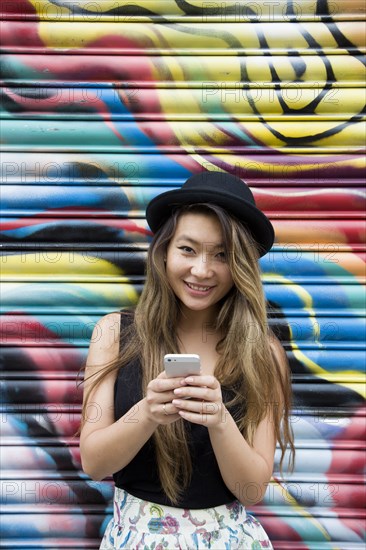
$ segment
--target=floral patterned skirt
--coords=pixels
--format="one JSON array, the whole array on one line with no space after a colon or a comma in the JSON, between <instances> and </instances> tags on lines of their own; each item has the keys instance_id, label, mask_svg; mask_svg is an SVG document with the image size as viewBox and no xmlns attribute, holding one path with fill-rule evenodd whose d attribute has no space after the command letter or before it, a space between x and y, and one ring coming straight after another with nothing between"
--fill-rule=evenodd
<instances>
[{"instance_id":1,"label":"floral patterned skirt","mask_svg":"<svg viewBox=\"0 0 366 550\"><path fill-rule=\"evenodd\" d=\"M139 499L116 487L114 498L114 515L107 525L99 550L125 549L132 550L182 550L205 549L226 550L273 549L270 540L259 522L246 512L245 508L237 501L228 504L206 509L186 509L160 505Z\"/></svg>"}]
</instances>

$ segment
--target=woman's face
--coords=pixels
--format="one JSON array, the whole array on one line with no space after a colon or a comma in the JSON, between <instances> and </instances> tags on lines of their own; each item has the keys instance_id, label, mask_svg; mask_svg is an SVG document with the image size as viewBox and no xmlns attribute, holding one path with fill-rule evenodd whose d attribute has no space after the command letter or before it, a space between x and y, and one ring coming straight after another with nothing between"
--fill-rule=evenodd
<instances>
[{"instance_id":1,"label":"woman's face","mask_svg":"<svg viewBox=\"0 0 366 550\"><path fill-rule=\"evenodd\" d=\"M199 311L215 309L215 305L229 292L233 285L233 281L227 261L227 255L229 251L225 251L221 226L215 215L195 212L186 212L179 217L176 230L167 248L166 267L167 278L175 294L184 306L190 310Z\"/></svg>"}]
</instances>

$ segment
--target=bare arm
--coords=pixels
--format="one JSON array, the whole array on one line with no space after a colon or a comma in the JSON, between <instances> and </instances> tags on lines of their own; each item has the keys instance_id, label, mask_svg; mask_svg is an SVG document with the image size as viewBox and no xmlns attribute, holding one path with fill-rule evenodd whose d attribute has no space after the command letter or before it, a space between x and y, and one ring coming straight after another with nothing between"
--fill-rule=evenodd
<instances>
[{"instance_id":1,"label":"bare arm","mask_svg":"<svg viewBox=\"0 0 366 550\"><path fill-rule=\"evenodd\" d=\"M87 416L81 431L80 442L81 459L83 470L91 477L96 480L100 480L124 467L136 454L152 434L156 426L147 416L142 402L137 403L134 410L130 411L116 422L114 420L114 405L113 401L114 387L117 371L113 370L91 393L88 401ZM119 340L120 314L108 314L98 322L94 330L89 350L85 374L84 395L91 383L100 372L103 366L118 357Z\"/></svg>"},{"instance_id":2,"label":"bare arm","mask_svg":"<svg viewBox=\"0 0 366 550\"><path fill-rule=\"evenodd\" d=\"M209 429L211 442L224 482L230 490L244 506L254 504L263 498L272 474L275 448L276 443L270 419L266 416L259 425L256 431L252 448L244 438L231 415L227 413L225 422Z\"/></svg>"},{"instance_id":3,"label":"bare arm","mask_svg":"<svg viewBox=\"0 0 366 550\"><path fill-rule=\"evenodd\" d=\"M80 435L80 448L82 467L85 472L95 480L100 480L118 471L127 465L151 436L158 425L173 422L179 418L178 414L165 415L161 404L172 400L173 396L172 390L182 384L178 379L166 379L164 374L149 383L147 395L118 420L114 421L114 384L118 370L113 370L104 379L91 393L88 400L87 416ZM84 395L94 378L87 379L94 374L99 375L103 366L117 358L119 349L119 338L120 314L115 313L104 316L97 324L94 330L89 350L85 374Z\"/></svg>"}]
</instances>

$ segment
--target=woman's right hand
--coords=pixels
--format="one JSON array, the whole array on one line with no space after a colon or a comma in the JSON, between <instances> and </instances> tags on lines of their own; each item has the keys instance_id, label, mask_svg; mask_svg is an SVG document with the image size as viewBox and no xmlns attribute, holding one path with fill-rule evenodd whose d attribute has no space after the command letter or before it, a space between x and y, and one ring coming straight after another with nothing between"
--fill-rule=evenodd
<instances>
[{"instance_id":1,"label":"woman's right hand","mask_svg":"<svg viewBox=\"0 0 366 550\"><path fill-rule=\"evenodd\" d=\"M185 381L182 377L174 378L167 378L165 372L162 372L154 379L148 383L145 401L147 413L150 419L158 424L165 425L171 424L181 418L176 407L172 404L172 400L176 397L174 393L174 389L187 385Z\"/></svg>"}]
</instances>

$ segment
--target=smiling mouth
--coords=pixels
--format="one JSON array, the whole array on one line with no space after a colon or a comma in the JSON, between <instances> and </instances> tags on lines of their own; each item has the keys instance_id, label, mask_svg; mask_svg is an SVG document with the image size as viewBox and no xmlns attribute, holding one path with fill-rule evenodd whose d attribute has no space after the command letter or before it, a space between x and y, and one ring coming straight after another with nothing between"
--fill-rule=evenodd
<instances>
[{"instance_id":1,"label":"smiling mouth","mask_svg":"<svg viewBox=\"0 0 366 550\"><path fill-rule=\"evenodd\" d=\"M184 281L187 286L193 290L200 291L206 291L214 287L210 286L205 286L192 284L185 281Z\"/></svg>"}]
</instances>

